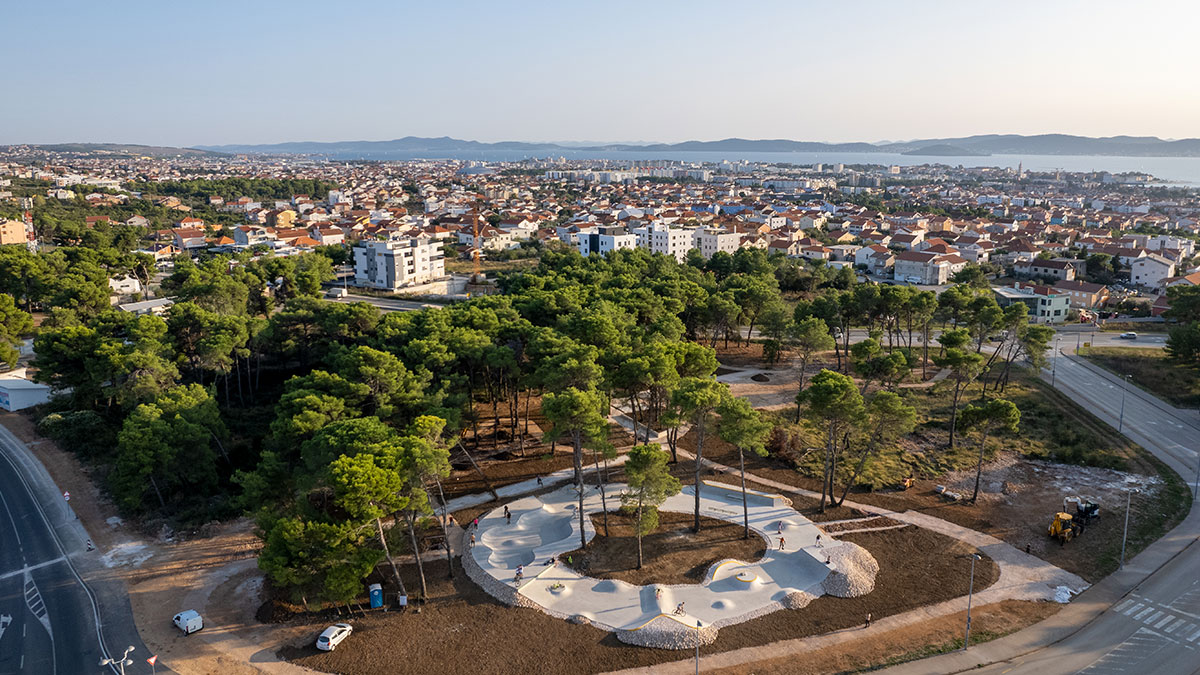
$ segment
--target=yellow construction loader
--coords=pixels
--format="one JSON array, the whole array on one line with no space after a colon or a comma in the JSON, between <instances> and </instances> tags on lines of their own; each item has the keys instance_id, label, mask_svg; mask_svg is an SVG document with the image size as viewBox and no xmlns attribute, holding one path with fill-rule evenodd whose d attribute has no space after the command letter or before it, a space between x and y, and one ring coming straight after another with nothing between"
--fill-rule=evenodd
<instances>
[{"instance_id":1,"label":"yellow construction loader","mask_svg":"<svg viewBox=\"0 0 1200 675\"><path fill-rule=\"evenodd\" d=\"M1082 532L1080 524L1076 522L1074 518L1071 514L1064 512L1058 512L1049 526L1048 531L1049 537L1059 540L1061 546Z\"/></svg>"}]
</instances>

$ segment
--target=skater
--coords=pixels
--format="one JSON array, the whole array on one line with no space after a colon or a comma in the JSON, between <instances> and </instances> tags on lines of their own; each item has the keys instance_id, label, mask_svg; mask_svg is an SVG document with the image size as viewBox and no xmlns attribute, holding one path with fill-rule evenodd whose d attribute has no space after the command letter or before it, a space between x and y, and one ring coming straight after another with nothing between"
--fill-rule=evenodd
<instances>
[{"instance_id":1,"label":"skater","mask_svg":"<svg viewBox=\"0 0 1200 675\"><path fill-rule=\"evenodd\" d=\"M541 476L538 476L536 480L537 484L539 487L543 486L543 480Z\"/></svg>"},{"instance_id":2,"label":"skater","mask_svg":"<svg viewBox=\"0 0 1200 675\"><path fill-rule=\"evenodd\" d=\"M823 548L823 545L821 540L821 536L822 535L818 534L815 541L817 547L819 548Z\"/></svg>"},{"instance_id":3,"label":"skater","mask_svg":"<svg viewBox=\"0 0 1200 675\"><path fill-rule=\"evenodd\" d=\"M674 610L674 614L681 616L685 614L685 608L684 610L685 602L680 602Z\"/></svg>"},{"instance_id":4,"label":"skater","mask_svg":"<svg viewBox=\"0 0 1200 675\"><path fill-rule=\"evenodd\" d=\"M514 579L514 583L519 585L523 579L523 566L518 566L516 570Z\"/></svg>"},{"instance_id":5,"label":"skater","mask_svg":"<svg viewBox=\"0 0 1200 675\"><path fill-rule=\"evenodd\" d=\"M779 551L784 551L785 549L785 541L784 537L781 536L779 540Z\"/></svg>"},{"instance_id":6,"label":"skater","mask_svg":"<svg viewBox=\"0 0 1200 675\"><path fill-rule=\"evenodd\" d=\"M511 520L512 516L511 512L506 504L504 508L504 515L506 519L507 524L511 524Z\"/></svg>"},{"instance_id":7,"label":"skater","mask_svg":"<svg viewBox=\"0 0 1200 675\"><path fill-rule=\"evenodd\" d=\"M661 588L656 588L655 592L655 596L656 600L661 600L662 598L663 593Z\"/></svg>"},{"instance_id":8,"label":"skater","mask_svg":"<svg viewBox=\"0 0 1200 675\"><path fill-rule=\"evenodd\" d=\"M472 527L477 530L478 528L478 517L477 517L473 519L472 523Z\"/></svg>"},{"instance_id":9,"label":"skater","mask_svg":"<svg viewBox=\"0 0 1200 675\"><path fill-rule=\"evenodd\" d=\"M868 628L871 626L872 616L872 615L869 611L866 616L866 618L864 628Z\"/></svg>"},{"instance_id":10,"label":"skater","mask_svg":"<svg viewBox=\"0 0 1200 675\"><path fill-rule=\"evenodd\" d=\"M783 524L782 520L778 522L777 530L777 534L782 535Z\"/></svg>"},{"instance_id":11,"label":"skater","mask_svg":"<svg viewBox=\"0 0 1200 675\"><path fill-rule=\"evenodd\" d=\"M475 535L473 533L470 535L469 544L469 548L472 549L474 548L476 541Z\"/></svg>"}]
</instances>

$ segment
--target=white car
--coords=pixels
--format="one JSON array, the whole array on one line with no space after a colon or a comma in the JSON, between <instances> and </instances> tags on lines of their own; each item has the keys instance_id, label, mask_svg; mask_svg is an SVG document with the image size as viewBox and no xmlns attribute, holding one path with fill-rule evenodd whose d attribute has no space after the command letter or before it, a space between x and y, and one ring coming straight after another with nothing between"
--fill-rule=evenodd
<instances>
[{"instance_id":1,"label":"white car","mask_svg":"<svg viewBox=\"0 0 1200 675\"><path fill-rule=\"evenodd\" d=\"M1125 332L1120 335L1120 339L1128 339L1132 340L1137 339L1138 335L1136 332Z\"/></svg>"},{"instance_id":2,"label":"white car","mask_svg":"<svg viewBox=\"0 0 1200 675\"><path fill-rule=\"evenodd\" d=\"M316 640L316 646L319 650L328 651L333 651L335 647L350 635L352 631L352 626L345 623L340 623L327 627Z\"/></svg>"}]
</instances>

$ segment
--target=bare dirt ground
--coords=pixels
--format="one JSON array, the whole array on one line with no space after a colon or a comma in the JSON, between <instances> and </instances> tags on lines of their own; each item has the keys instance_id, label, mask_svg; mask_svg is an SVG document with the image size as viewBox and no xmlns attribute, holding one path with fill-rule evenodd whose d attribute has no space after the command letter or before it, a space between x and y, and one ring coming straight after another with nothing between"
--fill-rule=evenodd
<instances>
[{"instance_id":1,"label":"bare dirt ground","mask_svg":"<svg viewBox=\"0 0 1200 675\"><path fill-rule=\"evenodd\" d=\"M728 521L702 517L700 534L692 534L693 515L671 512L659 512L659 529L643 537L643 568L637 569L637 542L633 526L635 518L621 513L609 513L609 535L605 537L602 515L591 515L597 534L585 550L575 550L558 557L561 561L583 574L597 578L622 580L635 585L660 584L700 584L713 563L728 558L751 562L761 559L766 550L766 541L752 531L749 539L743 539L743 526Z\"/></svg>"},{"instance_id":2,"label":"bare dirt ground","mask_svg":"<svg viewBox=\"0 0 1200 675\"><path fill-rule=\"evenodd\" d=\"M570 445L553 444L544 440L545 431L551 427L541 412L541 398L536 396L530 401L529 430L526 434L524 417L518 423L519 437L512 434L502 413L498 435L489 405L477 404L476 411L480 418L478 424L478 444L473 430L469 428L462 441L463 448L451 448L452 473L442 484L448 499L464 495L481 493L487 490L484 480L470 463L463 450L471 454L494 489L571 467L573 463ZM622 449L630 447L633 441L632 435L618 424L611 424L609 441L615 448ZM525 413L524 402L522 398L521 415ZM519 436L524 438L523 448Z\"/></svg>"},{"instance_id":3,"label":"bare dirt ground","mask_svg":"<svg viewBox=\"0 0 1200 675\"><path fill-rule=\"evenodd\" d=\"M765 675L780 674L813 675L856 672L873 668L883 664L893 664L961 647L965 620L965 611L929 620L918 624L859 639L848 640L837 645L807 652L802 660L792 656L765 660L742 666L711 671L720 675ZM1052 616L1062 606L1052 603L1011 600L972 608L972 644L1005 635Z\"/></svg>"},{"instance_id":4,"label":"bare dirt ground","mask_svg":"<svg viewBox=\"0 0 1200 675\"><path fill-rule=\"evenodd\" d=\"M1128 472L1026 459L1011 453L1002 453L997 460L984 465L979 501L975 505L948 502L934 490L939 484L969 497L974 487L974 471L953 472L933 479L918 478L911 489L873 492L850 492L848 499L898 511L917 510L996 537L1045 560L1094 583L1115 568L1114 551L1119 551L1126 494L1131 487L1142 490L1132 499L1131 533L1140 518L1149 518L1163 483L1151 466L1139 467L1143 472ZM1075 495L1093 496L1101 504L1101 518L1086 529L1085 533L1063 547L1048 537L1046 529L1055 513L1063 508L1063 498ZM820 491L820 481L801 475L778 457L746 456L746 472L803 489ZM816 512L816 501L795 497L795 507L814 521L858 517L848 508ZM735 468L738 460L736 449L711 435L706 442L705 457ZM736 477L707 473L705 477L735 483ZM694 451L694 439L684 436L679 446Z\"/></svg>"},{"instance_id":5,"label":"bare dirt ground","mask_svg":"<svg viewBox=\"0 0 1200 675\"><path fill-rule=\"evenodd\" d=\"M624 646L609 632L556 619L537 610L504 607L466 579L456 562L456 579L447 581L444 561L426 565L431 601L420 613L374 612L352 621L356 632L334 653L317 652L310 640L327 622L296 617L296 626L308 626L302 637L280 653L291 662L326 672L365 674L414 673L474 674L543 672L558 673L589 673L675 661L683 656L679 652ZM844 535L872 552L882 567L873 593L854 599L820 597L803 610L781 611L721 630L716 642L701 652L714 653L859 626L869 611L877 618L964 595L967 590L967 554L974 551L957 540L914 527L898 530ZM998 566L986 558L976 566L976 590L990 586L999 575ZM930 584L930 578L945 579L944 583ZM409 577L413 570L402 570Z\"/></svg>"}]
</instances>

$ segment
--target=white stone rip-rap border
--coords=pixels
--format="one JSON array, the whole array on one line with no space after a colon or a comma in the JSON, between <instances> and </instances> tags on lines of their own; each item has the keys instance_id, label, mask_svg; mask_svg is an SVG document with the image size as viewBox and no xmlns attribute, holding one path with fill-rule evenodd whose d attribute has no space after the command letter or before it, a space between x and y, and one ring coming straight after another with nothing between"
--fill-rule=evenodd
<instances>
[{"instance_id":1,"label":"white stone rip-rap border","mask_svg":"<svg viewBox=\"0 0 1200 675\"><path fill-rule=\"evenodd\" d=\"M550 615L616 632L622 641L645 646L679 649L715 641L717 629L787 608L801 608L820 594L858 595L871 591L878 565L864 548L849 542L835 541L791 507L785 498L748 489L749 527L767 542L767 554L753 564L728 558L712 565L701 584L636 586L622 581L592 579L556 562L558 556L579 547L581 523L585 541L596 535L590 518L578 518L578 492L572 484L541 496L526 496L509 503L511 522L504 515L503 506L480 517L474 548L463 548L466 573L487 592L508 605L536 607ZM704 483L701 490L701 515L741 524L743 516L740 489L723 483ZM666 500L659 510L686 513L694 511L694 487L686 485L681 493ZM603 509L598 487L585 487L584 513L597 513ZM618 508L623 484L606 484L610 510ZM523 574L519 583L515 578L519 566ZM685 610L675 614L680 602Z\"/></svg>"}]
</instances>

